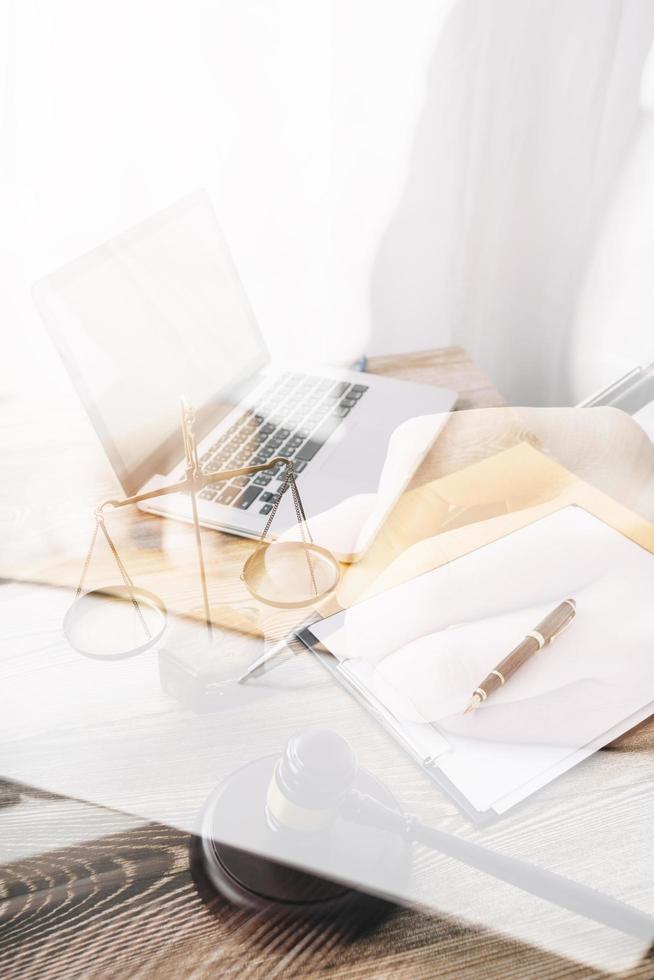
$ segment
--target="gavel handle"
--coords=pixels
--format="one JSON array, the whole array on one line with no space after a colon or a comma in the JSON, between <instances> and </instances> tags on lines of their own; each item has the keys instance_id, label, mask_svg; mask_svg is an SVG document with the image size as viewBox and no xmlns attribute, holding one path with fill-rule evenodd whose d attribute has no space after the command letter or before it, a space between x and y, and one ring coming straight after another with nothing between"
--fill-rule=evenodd
<instances>
[{"instance_id":1,"label":"gavel handle","mask_svg":"<svg viewBox=\"0 0 654 980\"><path fill-rule=\"evenodd\" d=\"M414 818L406 818L369 796L353 790L345 804L347 814L357 820L400 833L408 840L419 843L536 896L575 913L648 942L654 938L654 918L630 906L579 883L547 870L428 826Z\"/></svg>"}]
</instances>

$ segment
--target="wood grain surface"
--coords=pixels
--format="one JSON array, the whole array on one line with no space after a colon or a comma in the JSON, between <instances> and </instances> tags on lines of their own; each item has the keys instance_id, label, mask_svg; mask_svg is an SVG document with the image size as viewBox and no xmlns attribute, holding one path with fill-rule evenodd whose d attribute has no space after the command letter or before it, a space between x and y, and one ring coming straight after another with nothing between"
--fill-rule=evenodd
<instances>
[{"instance_id":1,"label":"wood grain surface","mask_svg":"<svg viewBox=\"0 0 654 980\"><path fill-rule=\"evenodd\" d=\"M236 908L208 892L199 871L191 865L190 835L116 811L6 783L0 804L0 976L4 978L151 977L284 977L503 978L537 977L546 980L602 976L598 972L490 932L463 926L458 919L393 908L377 923L356 922L349 916L318 922ZM614 778L611 806L616 814L634 806L651 807L651 799L619 781L621 752L643 761L637 777L647 782L653 745L651 726L641 726L585 770L587 810L582 814L580 835L564 834L569 851L584 851L583 837L610 845L610 825L592 805L593 793L607 772ZM451 387L460 392L458 408L502 406L502 398L462 350L452 349L371 360L369 370ZM414 481L414 486L453 471L506 444L503 435L472 433L458 424L455 415ZM139 514L125 523L125 537L136 534L141 548L152 553L142 567L152 575L163 534L174 558L179 555L176 525ZM414 767L407 778L406 799L423 814L438 815L441 827L461 827L461 818L446 799L434 808L434 786ZM579 812L572 813L564 778L549 788L550 823L538 846L545 855L562 827L579 826ZM488 839L500 848L510 842L533 855L533 841L528 840L529 814L502 822ZM376 731L361 762L365 765L383 750L391 767L404 755L381 731ZM217 534L212 559L223 568L227 553L240 562L248 543ZM7 572L44 572L43 558L20 555L20 561L7 561ZM443 872L442 863L432 855L417 853L416 862L427 877ZM343 691L334 692L352 729L362 724ZM654 977L654 961L649 955L624 977ZM654 897L650 890L632 897L644 909L654 912ZM219 588L218 601L233 602L233 593ZM296 699L287 703L289 712L300 710ZM189 584L187 608L194 594ZM463 874L459 887L470 884Z\"/></svg>"},{"instance_id":2,"label":"wood grain surface","mask_svg":"<svg viewBox=\"0 0 654 980\"><path fill-rule=\"evenodd\" d=\"M350 918L319 922L239 909L216 897L208 899L190 871L188 836L160 825L144 824L122 833L113 831L121 816L105 810L95 815L94 832L100 834L104 820L106 834L85 841L90 808L74 801L32 795L28 790L10 820L1 817L5 846L24 837L39 840L47 847L47 828L50 821L64 821L79 832L82 843L5 863L1 875L3 898L0 921L0 962L4 978L79 977L131 977L166 978L223 976L255 977L304 976L429 978L433 977L538 978L553 980L603 975L532 948L485 932L463 928L455 921L396 908L375 925L357 925ZM627 975L642 979L654 975L654 960L647 959Z\"/></svg>"}]
</instances>

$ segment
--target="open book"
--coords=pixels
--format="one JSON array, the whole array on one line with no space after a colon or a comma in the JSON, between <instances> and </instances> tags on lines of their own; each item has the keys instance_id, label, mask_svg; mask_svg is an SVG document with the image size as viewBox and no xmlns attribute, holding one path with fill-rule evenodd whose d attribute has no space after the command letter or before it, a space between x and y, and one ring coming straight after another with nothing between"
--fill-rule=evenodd
<instances>
[{"instance_id":1,"label":"open book","mask_svg":"<svg viewBox=\"0 0 654 980\"><path fill-rule=\"evenodd\" d=\"M313 625L301 637L312 647L335 658L339 675L350 683L362 699L381 712L425 764L437 767L447 786L476 813L503 812L654 712L654 555L578 506L568 506L466 555ZM578 613L568 631L537 653L474 713L463 715L464 708L474 689L519 641L565 598L575 599Z\"/></svg>"}]
</instances>

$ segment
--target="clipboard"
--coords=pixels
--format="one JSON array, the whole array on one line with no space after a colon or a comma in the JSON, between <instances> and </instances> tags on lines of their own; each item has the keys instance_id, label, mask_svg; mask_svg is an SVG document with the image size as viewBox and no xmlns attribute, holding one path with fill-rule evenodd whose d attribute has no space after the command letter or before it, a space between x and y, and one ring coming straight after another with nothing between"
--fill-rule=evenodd
<instances>
[{"instance_id":1,"label":"clipboard","mask_svg":"<svg viewBox=\"0 0 654 980\"><path fill-rule=\"evenodd\" d=\"M648 521L582 480L528 444L523 443L410 493L406 496L446 500L448 512L465 509L476 499L479 506L494 509L496 515L467 525L465 521L449 531L427 533L423 539L411 542L404 551L398 546L395 556L386 554L382 567L376 562L376 575L361 577L361 567L352 569L358 577L357 588L350 589L348 607L478 549L571 504L577 504L604 523L649 552L654 553L654 526ZM403 748L428 776L476 826L482 827L495 822L501 815L492 810L477 810L439 768L437 762L390 711L367 690L361 690L341 664L314 636L309 625L295 633L299 640ZM334 623L346 613L341 602L341 611L330 610ZM503 494L516 505L513 509L498 503ZM349 592L346 580L342 598ZM520 487L519 498L515 493L516 485ZM480 513L477 504L471 513Z\"/></svg>"},{"instance_id":2,"label":"clipboard","mask_svg":"<svg viewBox=\"0 0 654 980\"><path fill-rule=\"evenodd\" d=\"M310 631L309 626L293 634L313 654L319 662L390 735L437 786L449 796L462 813L481 829L495 822L500 818L494 811L480 811L474 808L467 799L436 765L437 758L423 750L404 725L374 696L358 687L339 662ZM438 737L443 738L439 732Z\"/></svg>"}]
</instances>

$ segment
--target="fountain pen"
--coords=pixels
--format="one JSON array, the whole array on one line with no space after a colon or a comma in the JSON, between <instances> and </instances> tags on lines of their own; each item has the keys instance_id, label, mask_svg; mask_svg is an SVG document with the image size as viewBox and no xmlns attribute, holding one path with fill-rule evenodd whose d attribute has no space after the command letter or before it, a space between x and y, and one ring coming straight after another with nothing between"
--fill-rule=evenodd
<instances>
[{"instance_id":1,"label":"fountain pen","mask_svg":"<svg viewBox=\"0 0 654 980\"><path fill-rule=\"evenodd\" d=\"M574 599L565 599L532 630L527 633L522 641L494 668L474 691L463 713L473 711L487 699L489 695L499 688L532 656L553 640L570 625L576 614L576 604Z\"/></svg>"}]
</instances>

